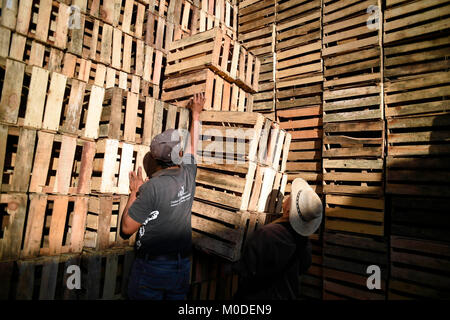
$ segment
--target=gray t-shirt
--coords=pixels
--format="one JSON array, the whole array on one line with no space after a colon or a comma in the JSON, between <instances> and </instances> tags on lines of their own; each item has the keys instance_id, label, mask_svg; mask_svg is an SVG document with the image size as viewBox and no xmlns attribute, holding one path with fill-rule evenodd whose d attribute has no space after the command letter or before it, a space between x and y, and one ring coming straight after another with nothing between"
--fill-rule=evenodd
<instances>
[{"instance_id":1,"label":"gray t-shirt","mask_svg":"<svg viewBox=\"0 0 450 320\"><path fill-rule=\"evenodd\" d=\"M157 172L145 183L140 187L138 197L129 209L129 216L136 221L142 224L138 231L136 239L136 247L139 252L155 255L177 253L189 253L192 245L191 212L195 189L195 180L197 171L197 167L193 156L189 154L186 157L188 161L183 162L178 169L164 169Z\"/></svg>"}]
</instances>

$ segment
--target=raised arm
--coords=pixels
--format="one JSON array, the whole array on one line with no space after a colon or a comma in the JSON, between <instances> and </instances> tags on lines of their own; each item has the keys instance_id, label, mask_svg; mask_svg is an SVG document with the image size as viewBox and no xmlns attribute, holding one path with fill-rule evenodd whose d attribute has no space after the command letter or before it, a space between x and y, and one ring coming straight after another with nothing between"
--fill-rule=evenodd
<instances>
[{"instance_id":1,"label":"raised arm","mask_svg":"<svg viewBox=\"0 0 450 320\"><path fill-rule=\"evenodd\" d=\"M203 92L198 94L194 94L187 106L191 109L192 122L190 130L191 148L190 152L196 159L197 155L197 149L199 136L200 124L200 114L203 108L205 100Z\"/></svg>"}]
</instances>

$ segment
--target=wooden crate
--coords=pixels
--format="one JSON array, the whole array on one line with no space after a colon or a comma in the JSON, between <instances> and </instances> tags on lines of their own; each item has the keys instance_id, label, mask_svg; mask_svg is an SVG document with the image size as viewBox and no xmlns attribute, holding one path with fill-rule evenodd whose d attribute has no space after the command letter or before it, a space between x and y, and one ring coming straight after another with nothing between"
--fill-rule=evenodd
<instances>
[{"instance_id":1,"label":"wooden crate","mask_svg":"<svg viewBox=\"0 0 450 320\"><path fill-rule=\"evenodd\" d=\"M2 7L0 7L1 11L0 12L0 25L9 29L14 30L17 20L18 6L19 8L18 0L13 0L15 1L10 1L6 3L2 3Z\"/></svg>"},{"instance_id":2,"label":"wooden crate","mask_svg":"<svg viewBox=\"0 0 450 320\"><path fill-rule=\"evenodd\" d=\"M231 112L209 111L205 111L200 114L201 128L201 139L199 148L204 161L220 164L224 163L231 164L242 164L248 161L270 166L274 165L272 156L283 145L283 141L277 141L277 130L272 130L273 122L260 114L256 113Z\"/></svg>"},{"instance_id":3,"label":"wooden crate","mask_svg":"<svg viewBox=\"0 0 450 320\"><path fill-rule=\"evenodd\" d=\"M0 193L0 199L1 215L0 224L1 228L0 247L0 261L11 260L15 260L20 257L21 251L22 241L27 211L28 197L26 194L18 193Z\"/></svg>"},{"instance_id":4,"label":"wooden crate","mask_svg":"<svg viewBox=\"0 0 450 320\"><path fill-rule=\"evenodd\" d=\"M384 236L385 232L385 219L384 215L385 209L385 198L372 198L351 196L335 195L331 195L327 194L325 202L326 203L325 214L325 229L331 231L346 232L358 235L380 236Z\"/></svg>"},{"instance_id":5,"label":"wooden crate","mask_svg":"<svg viewBox=\"0 0 450 320\"><path fill-rule=\"evenodd\" d=\"M94 142L82 140L71 136L55 134L40 131L38 133L37 144L29 189L30 192L42 193L71 194L90 194L90 181L92 173L92 162L94 158L96 146Z\"/></svg>"},{"instance_id":6,"label":"wooden crate","mask_svg":"<svg viewBox=\"0 0 450 320\"><path fill-rule=\"evenodd\" d=\"M426 1L423 0L419 1L405 1L401 2L391 1L386 1L386 8L384 14L384 44L402 43L406 40L410 41L427 36L434 37L437 32L448 30L449 21L448 17L449 5L448 1L444 0L440 0Z\"/></svg>"},{"instance_id":7,"label":"wooden crate","mask_svg":"<svg viewBox=\"0 0 450 320\"><path fill-rule=\"evenodd\" d=\"M150 134L145 136L143 145L149 145L154 137L159 134L169 129L179 129L182 139L184 139L184 144L188 143L186 140L190 121L189 110L185 108L181 108L158 100L150 101L150 108L152 108L151 104L153 103L153 112L149 112L154 118L149 122L153 123L152 128Z\"/></svg>"},{"instance_id":8,"label":"wooden crate","mask_svg":"<svg viewBox=\"0 0 450 320\"><path fill-rule=\"evenodd\" d=\"M377 121L364 121L341 123L325 123L323 126L324 133L323 140L323 157L326 158L362 157L377 158L382 158L384 153L384 123L381 119Z\"/></svg>"},{"instance_id":9,"label":"wooden crate","mask_svg":"<svg viewBox=\"0 0 450 320\"><path fill-rule=\"evenodd\" d=\"M317 193L322 194L322 188L322 122L321 118L322 110L321 105L307 107L281 110L277 112L277 117L281 128L287 131L291 136L290 148L286 165L285 172L289 174L289 181L291 182L296 178L303 178L314 188ZM288 188L290 193L290 185Z\"/></svg>"},{"instance_id":10,"label":"wooden crate","mask_svg":"<svg viewBox=\"0 0 450 320\"><path fill-rule=\"evenodd\" d=\"M93 196L89 197L89 201L86 222L86 230L84 240L84 247L93 248L96 250L101 250L118 246L130 246L134 245L136 234L125 240L120 232L121 226L122 215L128 200L128 196L124 195L120 196Z\"/></svg>"},{"instance_id":11,"label":"wooden crate","mask_svg":"<svg viewBox=\"0 0 450 320\"><path fill-rule=\"evenodd\" d=\"M46 44L61 49L66 49L67 45L67 37L70 21L70 10L67 5L57 1L49 0L39 1L34 0L21 3L18 7L17 20L15 30L18 33Z\"/></svg>"},{"instance_id":12,"label":"wooden crate","mask_svg":"<svg viewBox=\"0 0 450 320\"><path fill-rule=\"evenodd\" d=\"M91 193L121 194L128 195L129 191L129 171L137 171L138 167L142 165L142 161L149 149L149 145L134 145L113 139L99 139L97 143L96 153L93 162L93 172L91 182ZM145 172L143 172L144 179L146 177Z\"/></svg>"},{"instance_id":13,"label":"wooden crate","mask_svg":"<svg viewBox=\"0 0 450 320\"><path fill-rule=\"evenodd\" d=\"M193 0L195 1L187 0L143 0L145 1L149 1L148 10L152 13L161 17L171 23L180 25L185 31L190 31L194 32L199 27L194 24L197 20L196 18L199 14L199 9L201 5L200 0Z\"/></svg>"},{"instance_id":14,"label":"wooden crate","mask_svg":"<svg viewBox=\"0 0 450 320\"><path fill-rule=\"evenodd\" d=\"M26 229L21 256L23 258L34 257L44 255L59 255L63 253L77 253L82 251L84 239L85 227L88 204L88 196L82 196L50 195L46 194L30 194L30 202L26 225Z\"/></svg>"},{"instance_id":15,"label":"wooden crate","mask_svg":"<svg viewBox=\"0 0 450 320\"><path fill-rule=\"evenodd\" d=\"M37 41L14 32L0 26L0 42L2 46L0 53L0 57L13 59L19 62L23 62L27 65L31 65L45 68L47 70L52 71L61 72L62 61L65 53L62 50L48 46ZM4 66L6 62L1 61L0 64Z\"/></svg>"},{"instance_id":16,"label":"wooden crate","mask_svg":"<svg viewBox=\"0 0 450 320\"><path fill-rule=\"evenodd\" d=\"M84 252L81 258L82 276L81 291L80 300L114 300L125 299L127 295L128 282L135 255L133 248L116 248L98 252L91 250Z\"/></svg>"},{"instance_id":17,"label":"wooden crate","mask_svg":"<svg viewBox=\"0 0 450 320\"><path fill-rule=\"evenodd\" d=\"M67 286L67 282L71 274L66 272L70 266L80 267L80 254L63 254L63 255L48 257L41 257L32 259L20 260L15 263L13 267L14 272L12 278L14 282L10 289L10 299L19 300L77 300L77 289L70 290Z\"/></svg>"},{"instance_id":18,"label":"wooden crate","mask_svg":"<svg viewBox=\"0 0 450 320\"><path fill-rule=\"evenodd\" d=\"M259 1L243 1L239 3L238 17L238 23L239 33L246 34L252 31L256 30L261 29L266 26L270 26L275 23L275 1L271 0L261 0Z\"/></svg>"},{"instance_id":19,"label":"wooden crate","mask_svg":"<svg viewBox=\"0 0 450 320\"><path fill-rule=\"evenodd\" d=\"M324 185L323 190L325 194L345 194L375 196L382 196L384 192L384 174L384 168L383 159L347 159L343 160L329 159L323 159L323 181Z\"/></svg>"},{"instance_id":20,"label":"wooden crate","mask_svg":"<svg viewBox=\"0 0 450 320\"><path fill-rule=\"evenodd\" d=\"M363 300L384 300L386 295L388 272L388 246L386 240L377 240L370 238L328 233L324 233L323 260L323 300L330 300L354 299ZM378 265L381 271L381 289L377 289L369 290L366 283L371 273L367 274L367 268L371 265Z\"/></svg>"},{"instance_id":21,"label":"wooden crate","mask_svg":"<svg viewBox=\"0 0 450 320\"><path fill-rule=\"evenodd\" d=\"M302 299L309 300L322 300L323 284L322 256L323 246L319 235L320 234L316 233L309 237L311 242L312 248L312 263L310 267L305 274L300 275L300 295Z\"/></svg>"},{"instance_id":22,"label":"wooden crate","mask_svg":"<svg viewBox=\"0 0 450 320\"><path fill-rule=\"evenodd\" d=\"M387 118L392 118L416 115L420 115L435 114L443 112L449 112L449 98L447 93L450 88L450 72L438 72L430 74L413 77L404 80L392 81L385 83L385 112Z\"/></svg>"},{"instance_id":23,"label":"wooden crate","mask_svg":"<svg viewBox=\"0 0 450 320\"><path fill-rule=\"evenodd\" d=\"M259 57L260 63L260 69L258 85L258 92L255 93L253 99L253 110L256 112L275 112L275 93L274 70L274 59L273 55Z\"/></svg>"},{"instance_id":24,"label":"wooden crate","mask_svg":"<svg viewBox=\"0 0 450 320\"><path fill-rule=\"evenodd\" d=\"M448 232L449 224L447 214L449 202L448 198L439 198L416 195L392 195L388 199L391 210L391 234L395 235L420 239L425 239L450 242L450 237Z\"/></svg>"},{"instance_id":25,"label":"wooden crate","mask_svg":"<svg viewBox=\"0 0 450 320\"><path fill-rule=\"evenodd\" d=\"M208 69L187 73L175 78L169 79L165 79L163 83L161 99L166 102L182 107L186 106L190 98L196 93L205 93L205 101L204 110L240 111L252 111L253 101L253 95L244 91L236 85L232 84Z\"/></svg>"},{"instance_id":26,"label":"wooden crate","mask_svg":"<svg viewBox=\"0 0 450 320\"><path fill-rule=\"evenodd\" d=\"M369 1L354 1L344 5L340 2L325 2L323 9L323 46L322 55L324 59L324 87L334 87L346 85L353 85L357 83L377 83L381 81L381 41L382 19L375 20L375 10L382 8L380 0L371 0Z\"/></svg>"},{"instance_id":27,"label":"wooden crate","mask_svg":"<svg viewBox=\"0 0 450 320\"><path fill-rule=\"evenodd\" d=\"M371 85L373 86L359 87L355 87L347 89L333 90L325 90L323 93L324 104L323 105L323 123L336 122L341 122L361 120L380 120L384 118L384 112L382 102L382 90L380 85Z\"/></svg>"},{"instance_id":28,"label":"wooden crate","mask_svg":"<svg viewBox=\"0 0 450 320\"><path fill-rule=\"evenodd\" d=\"M216 255L231 261L237 261L240 257L241 249L244 232L245 222L248 214L244 212L236 212L236 210L228 210L202 202L195 200L192 209L192 226L193 232L192 234L194 246L205 252ZM197 187L196 193L196 197L199 192Z\"/></svg>"},{"instance_id":29,"label":"wooden crate","mask_svg":"<svg viewBox=\"0 0 450 320\"><path fill-rule=\"evenodd\" d=\"M301 0L283 0L277 1L276 8L276 24L283 24L288 22L292 22L301 18L305 18L306 16L315 14L319 13L320 17L321 9L321 1L317 0L313 1Z\"/></svg>"},{"instance_id":30,"label":"wooden crate","mask_svg":"<svg viewBox=\"0 0 450 320\"><path fill-rule=\"evenodd\" d=\"M429 241L403 237L391 236L391 262L388 300L395 300L441 299L448 299L450 296L450 244L443 242Z\"/></svg>"},{"instance_id":31,"label":"wooden crate","mask_svg":"<svg viewBox=\"0 0 450 320\"><path fill-rule=\"evenodd\" d=\"M16 123L20 109L23 109L28 92L29 77L25 77L25 64L9 59L7 59L5 63L0 64L1 97L0 100L0 121L3 123Z\"/></svg>"},{"instance_id":32,"label":"wooden crate","mask_svg":"<svg viewBox=\"0 0 450 320\"><path fill-rule=\"evenodd\" d=\"M1 181L0 190L3 192L27 192L29 185L34 153L34 147L36 139L36 131L30 129L14 127L10 126L0 125L0 167Z\"/></svg>"}]
</instances>

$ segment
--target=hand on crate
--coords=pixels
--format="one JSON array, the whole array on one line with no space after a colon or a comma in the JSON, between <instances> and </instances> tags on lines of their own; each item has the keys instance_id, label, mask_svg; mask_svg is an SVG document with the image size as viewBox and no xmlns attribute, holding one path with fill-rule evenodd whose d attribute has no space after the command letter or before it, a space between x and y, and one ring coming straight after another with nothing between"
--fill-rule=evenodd
<instances>
[{"instance_id":1,"label":"hand on crate","mask_svg":"<svg viewBox=\"0 0 450 320\"><path fill-rule=\"evenodd\" d=\"M142 174L142 167L139 167L137 171L137 174L133 171L132 170L129 174L129 184L130 190L132 193L136 193L138 192L140 187L144 182Z\"/></svg>"},{"instance_id":2,"label":"hand on crate","mask_svg":"<svg viewBox=\"0 0 450 320\"><path fill-rule=\"evenodd\" d=\"M205 101L205 98L204 93L196 93L190 100L187 106L189 108L190 108L193 114L199 114L202 112Z\"/></svg>"}]
</instances>

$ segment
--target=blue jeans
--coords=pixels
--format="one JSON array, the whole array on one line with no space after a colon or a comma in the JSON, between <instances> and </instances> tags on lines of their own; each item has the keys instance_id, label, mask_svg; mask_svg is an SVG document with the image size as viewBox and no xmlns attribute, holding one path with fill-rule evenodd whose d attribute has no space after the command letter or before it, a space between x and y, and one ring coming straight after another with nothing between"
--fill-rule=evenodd
<instances>
[{"instance_id":1,"label":"blue jeans","mask_svg":"<svg viewBox=\"0 0 450 320\"><path fill-rule=\"evenodd\" d=\"M189 258L180 259L172 261L165 261L145 260L137 257L133 264L128 286L128 298L134 300L184 300L189 290L190 274L190 262Z\"/></svg>"}]
</instances>

